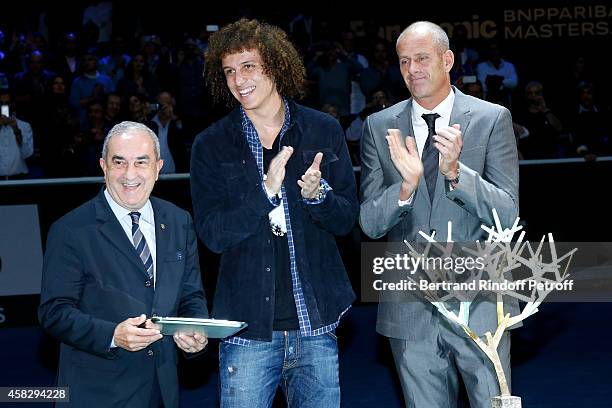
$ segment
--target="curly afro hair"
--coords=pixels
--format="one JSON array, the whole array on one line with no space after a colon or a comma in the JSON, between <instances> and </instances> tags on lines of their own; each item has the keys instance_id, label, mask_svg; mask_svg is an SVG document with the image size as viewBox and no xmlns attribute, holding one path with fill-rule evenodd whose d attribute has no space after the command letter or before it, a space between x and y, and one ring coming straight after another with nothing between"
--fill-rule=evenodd
<instances>
[{"instance_id":1,"label":"curly afro hair","mask_svg":"<svg viewBox=\"0 0 612 408\"><path fill-rule=\"evenodd\" d=\"M224 27L210 36L205 56L206 67L204 74L205 79L215 102L223 102L230 107L234 106L238 103L228 89L225 76L222 69L222 60L225 56L247 50L257 50L262 58L264 74L271 78L275 84L278 92L281 96L296 99L303 97L305 92L305 69L301 58L284 31L275 26L244 18Z\"/></svg>"}]
</instances>

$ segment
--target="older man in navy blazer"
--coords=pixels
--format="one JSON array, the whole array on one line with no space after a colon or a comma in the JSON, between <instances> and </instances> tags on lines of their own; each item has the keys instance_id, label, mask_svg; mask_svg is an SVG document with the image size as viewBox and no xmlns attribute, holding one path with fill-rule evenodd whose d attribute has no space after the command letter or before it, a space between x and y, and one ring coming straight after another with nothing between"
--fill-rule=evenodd
<instances>
[{"instance_id":1,"label":"older man in navy blazer","mask_svg":"<svg viewBox=\"0 0 612 408\"><path fill-rule=\"evenodd\" d=\"M61 341L58 386L70 386L70 403L75 406L102 407L143 407L178 407L177 353L175 344L186 353L197 353L206 346L207 337L196 334L182 333L171 338L163 337L147 316L208 317L200 275L196 240L190 214L172 204L150 196L163 163L159 155L159 143L155 134L144 125L132 122L122 122L114 127L106 137L100 162L105 176L106 188L95 198L69 213L53 224L49 232L44 262L39 320L44 329Z\"/></svg>"}]
</instances>

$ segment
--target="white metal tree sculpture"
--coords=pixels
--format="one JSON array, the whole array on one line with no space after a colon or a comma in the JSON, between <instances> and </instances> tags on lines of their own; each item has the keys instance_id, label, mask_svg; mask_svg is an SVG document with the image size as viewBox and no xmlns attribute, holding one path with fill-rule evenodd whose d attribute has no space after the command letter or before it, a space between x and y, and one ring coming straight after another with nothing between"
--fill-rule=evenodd
<instances>
[{"instance_id":1,"label":"white metal tree sculpture","mask_svg":"<svg viewBox=\"0 0 612 408\"><path fill-rule=\"evenodd\" d=\"M519 225L519 217L510 228L503 228L497 213L493 208L495 226L489 227L484 225L480 227L489 234L485 243L476 242L476 248L461 248L462 252L467 255L485 258L484 268L472 272L472 278L479 279L485 275L490 281L499 283L508 282L535 281L534 289L527 294L511 290L495 292L497 307L497 327L494 334L487 332L482 340L469 326L470 305L479 293L449 290L442 294L438 291L426 291L424 295L437 309L445 317L462 328L492 362L497 376L502 397L510 397L510 391L497 349L504 331L537 312L539 306L553 289L551 285L537 285L537 283L550 283L561 282L569 277L568 268L576 248L559 257L552 234L548 234L548 241L543 237L535 247L528 241L524 241L525 233ZM433 248L443 257L457 257L452 251L455 244L452 239L452 225L449 221L447 239L443 244L435 240L435 232L430 235L419 232L428 241L423 251L417 251L410 243L406 242L411 256L427 256ZM504 311L503 296L508 296L526 303L518 315L512 316ZM436 269L422 271L430 282L448 281L456 278L448 271ZM520 268L528 271L527 276L521 279L513 279L511 273ZM451 301L459 302L459 311L455 312L445 304ZM514 235L521 230L517 239L513 242ZM544 252L547 248L547 255L545 260ZM518 404L512 406L520 406L520 398Z\"/></svg>"}]
</instances>

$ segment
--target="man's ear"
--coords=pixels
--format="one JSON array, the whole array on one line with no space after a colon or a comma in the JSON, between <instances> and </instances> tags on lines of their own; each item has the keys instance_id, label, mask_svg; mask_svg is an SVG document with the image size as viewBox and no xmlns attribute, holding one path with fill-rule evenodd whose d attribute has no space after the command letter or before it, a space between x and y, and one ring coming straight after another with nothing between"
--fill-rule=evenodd
<instances>
[{"instance_id":1,"label":"man's ear","mask_svg":"<svg viewBox=\"0 0 612 408\"><path fill-rule=\"evenodd\" d=\"M159 175L164 163L164 161L165 160L161 159L156 162L157 169L156 180L158 179Z\"/></svg>"},{"instance_id":2,"label":"man's ear","mask_svg":"<svg viewBox=\"0 0 612 408\"><path fill-rule=\"evenodd\" d=\"M443 59L445 67L446 72L450 72L454 64L454 53L450 50L446 50L443 55Z\"/></svg>"}]
</instances>

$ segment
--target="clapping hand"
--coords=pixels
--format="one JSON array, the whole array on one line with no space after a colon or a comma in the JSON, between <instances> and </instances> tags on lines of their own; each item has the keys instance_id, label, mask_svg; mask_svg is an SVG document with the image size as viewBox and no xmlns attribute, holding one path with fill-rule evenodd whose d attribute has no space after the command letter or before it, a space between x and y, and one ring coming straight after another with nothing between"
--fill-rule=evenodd
<instances>
[{"instance_id":1,"label":"clapping hand","mask_svg":"<svg viewBox=\"0 0 612 408\"><path fill-rule=\"evenodd\" d=\"M323 153L318 152L315 156L311 165L304 174L297 182L301 189L301 194L303 198L308 199L312 199L316 197L320 184L321 177L320 164L323 157Z\"/></svg>"},{"instance_id":2,"label":"clapping hand","mask_svg":"<svg viewBox=\"0 0 612 408\"><path fill-rule=\"evenodd\" d=\"M395 167L400 174L403 180L400 192L400 200L407 200L417 188L419 180L423 173L423 166L417 148L415 138L410 136L403 139L398 129L388 129L386 138L388 142L391 159Z\"/></svg>"},{"instance_id":3,"label":"clapping hand","mask_svg":"<svg viewBox=\"0 0 612 408\"><path fill-rule=\"evenodd\" d=\"M437 130L437 134L433 136L434 145L438 150L440 154L439 170L449 181L457 177L458 162L462 147L462 135L459 124L455 124L449 127L444 127Z\"/></svg>"},{"instance_id":4,"label":"clapping hand","mask_svg":"<svg viewBox=\"0 0 612 408\"><path fill-rule=\"evenodd\" d=\"M279 193L285 176L285 167L293 152L293 148L290 146L284 146L280 152L271 160L266 176L265 183L266 190L271 194L275 195Z\"/></svg>"}]
</instances>

